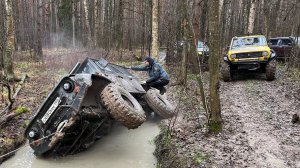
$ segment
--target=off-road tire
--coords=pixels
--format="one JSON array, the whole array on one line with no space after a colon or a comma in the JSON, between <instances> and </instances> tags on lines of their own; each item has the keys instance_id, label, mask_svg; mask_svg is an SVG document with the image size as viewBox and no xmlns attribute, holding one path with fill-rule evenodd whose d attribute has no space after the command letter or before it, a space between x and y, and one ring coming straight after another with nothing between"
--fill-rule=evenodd
<instances>
[{"instance_id":1,"label":"off-road tire","mask_svg":"<svg viewBox=\"0 0 300 168\"><path fill-rule=\"evenodd\" d=\"M145 113L144 113L143 109L136 99L127 91L121 87L115 84L108 84L103 90L100 94L102 103L107 109L114 119L115 119L120 122L126 127L129 129L133 129L139 127L146 119Z\"/></svg>"},{"instance_id":2,"label":"off-road tire","mask_svg":"<svg viewBox=\"0 0 300 168\"><path fill-rule=\"evenodd\" d=\"M276 69L276 60L273 60L269 62L266 66L266 79L267 81L271 81L275 79Z\"/></svg>"},{"instance_id":3,"label":"off-road tire","mask_svg":"<svg viewBox=\"0 0 300 168\"><path fill-rule=\"evenodd\" d=\"M229 65L225 63L222 65L222 67L221 71L224 82L228 82L231 81L231 76L230 65Z\"/></svg>"},{"instance_id":4,"label":"off-road tire","mask_svg":"<svg viewBox=\"0 0 300 168\"><path fill-rule=\"evenodd\" d=\"M174 110L173 106L170 103L163 94L162 96L157 89L155 89L153 88L148 90L145 96L145 100L151 109L156 113L162 118L166 119L167 118L173 117L175 113Z\"/></svg>"}]
</instances>

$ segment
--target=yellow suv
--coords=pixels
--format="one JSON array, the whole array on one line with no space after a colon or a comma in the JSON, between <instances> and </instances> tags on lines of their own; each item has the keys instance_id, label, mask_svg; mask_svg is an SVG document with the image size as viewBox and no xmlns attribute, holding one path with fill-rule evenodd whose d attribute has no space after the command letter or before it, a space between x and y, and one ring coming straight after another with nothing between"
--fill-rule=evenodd
<instances>
[{"instance_id":1,"label":"yellow suv","mask_svg":"<svg viewBox=\"0 0 300 168\"><path fill-rule=\"evenodd\" d=\"M266 80L275 80L276 64L276 56L274 51L270 49L267 43L265 36L261 35L254 35L250 36L234 37L232 38L228 53L224 57L224 61L225 63L222 68L222 72L223 80L226 82L231 80L232 73L236 71L244 69L245 70L259 70L264 73L266 73Z\"/></svg>"}]
</instances>

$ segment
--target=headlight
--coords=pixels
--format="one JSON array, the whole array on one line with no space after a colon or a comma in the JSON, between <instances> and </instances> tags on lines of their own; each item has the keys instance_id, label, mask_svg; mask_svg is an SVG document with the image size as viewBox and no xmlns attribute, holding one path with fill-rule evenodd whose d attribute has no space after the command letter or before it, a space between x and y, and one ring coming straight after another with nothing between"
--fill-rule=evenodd
<instances>
[{"instance_id":1,"label":"headlight","mask_svg":"<svg viewBox=\"0 0 300 168\"><path fill-rule=\"evenodd\" d=\"M72 92L74 89L74 83L71 81L66 81L63 85L63 89L67 92Z\"/></svg>"},{"instance_id":2,"label":"headlight","mask_svg":"<svg viewBox=\"0 0 300 168\"><path fill-rule=\"evenodd\" d=\"M200 55L204 54L200 51L200 52L197 53Z\"/></svg>"},{"instance_id":3,"label":"headlight","mask_svg":"<svg viewBox=\"0 0 300 168\"><path fill-rule=\"evenodd\" d=\"M29 133L28 134L29 138L34 139L34 140L38 139L39 135L37 131L35 130L37 129L31 129Z\"/></svg>"},{"instance_id":4,"label":"headlight","mask_svg":"<svg viewBox=\"0 0 300 168\"><path fill-rule=\"evenodd\" d=\"M266 57L270 54L266 51L265 51L261 54L265 57Z\"/></svg>"},{"instance_id":5,"label":"headlight","mask_svg":"<svg viewBox=\"0 0 300 168\"><path fill-rule=\"evenodd\" d=\"M231 54L230 57L231 59L235 59L236 58L236 54Z\"/></svg>"}]
</instances>

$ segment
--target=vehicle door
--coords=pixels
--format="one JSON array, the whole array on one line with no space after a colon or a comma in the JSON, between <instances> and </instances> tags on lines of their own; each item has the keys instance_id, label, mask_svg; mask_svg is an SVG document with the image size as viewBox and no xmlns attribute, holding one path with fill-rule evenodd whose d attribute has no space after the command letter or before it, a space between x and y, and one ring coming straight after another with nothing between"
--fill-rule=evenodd
<instances>
[{"instance_id":1,"label":"vehicle door","mask_svg":"<svg viewBox=\"0 0 300 168\"><path fill-rule=\"evenodd\" d=\"M293 44L291 39L282 39L281 42L282 51L285 58L289 58L290 55L292 50Z\"/></svg>"}]
</instances>

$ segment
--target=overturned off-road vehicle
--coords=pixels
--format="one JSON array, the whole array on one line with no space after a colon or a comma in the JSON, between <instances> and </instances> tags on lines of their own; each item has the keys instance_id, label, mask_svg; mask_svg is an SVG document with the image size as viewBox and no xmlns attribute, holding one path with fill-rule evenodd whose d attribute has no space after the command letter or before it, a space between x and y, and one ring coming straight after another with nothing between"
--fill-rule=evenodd
<instances>
[{"instance_id":1,"label":"overturned off-road vehicle","mask_svg":"<svg viewBox=\"0 0 300 168\"><path fill-rule=\"evenodd\" d=\"M162 118L168 118L173 116L174 112L173 108L168 101L165 96L159 94L159 91L153 88L149 88L140 83L136 77L127 71L124 67L109 63L103 59L99 60L88 58L82 64L77 63L68 75L63 78L50 93L38 110L36 114L26 129L25 136L29 141L29 143L35 154L39 156L44 155L62 155L73 154L87 148L96 140L107 134L110 130L114 121L120 122L129 129L134 129L140 126L146 119L144 109L149 109L154 111Z\"/></svg>"}]
</instances>

